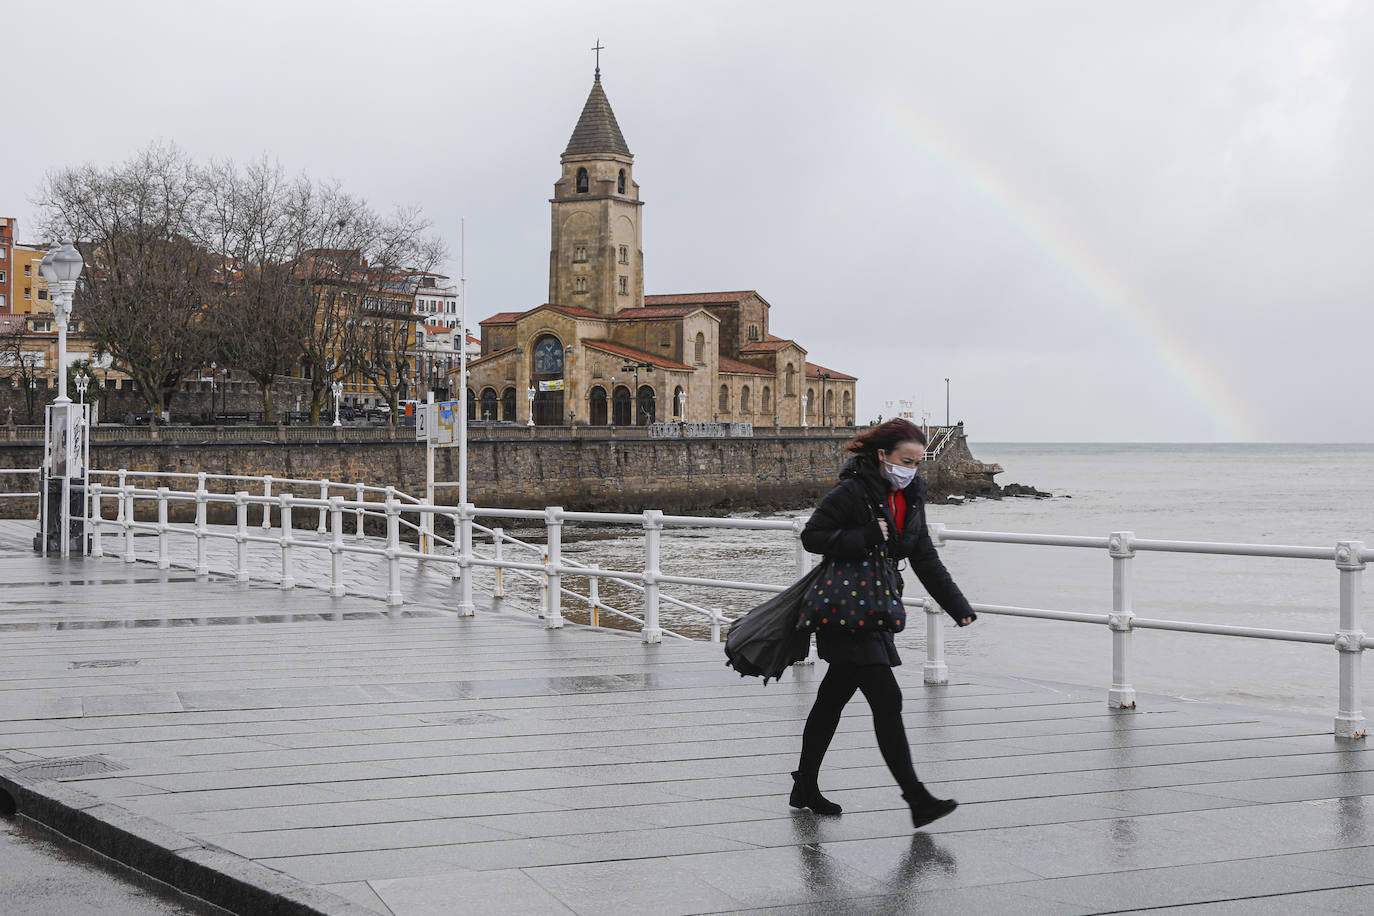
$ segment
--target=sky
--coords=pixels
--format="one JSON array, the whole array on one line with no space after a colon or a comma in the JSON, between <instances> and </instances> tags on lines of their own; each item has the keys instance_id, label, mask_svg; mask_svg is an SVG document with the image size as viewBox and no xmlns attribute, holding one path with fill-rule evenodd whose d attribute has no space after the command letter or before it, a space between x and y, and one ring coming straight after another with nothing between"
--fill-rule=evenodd
<instances>
[{"instance_id":1,"label":"sky","mask_svg":"<svg viewBox=\"0 0 1374 916\"><path fill-rule=\"evenodd\" d=\"M548 296L549 206L560 157L593 81L593 45L600 39L603 84L632 153L644 208L646 294L753 289L771 303L771 332L802 343L811 361L857 376L860 420L891 414L886 402L907 398L937 422L962 419L979 441L1374 442L1370 349L1374 342L1374 54L1374 3L1242 0L858 2L471 2L262 0L216 3L67 0L58 27L30 6L25 28L0 28L0 59L16 117L0 138L0 214L19 218L26 241L43 175L62 166L121 162L151 142L173 142L198 160L273 158L289 172L336 180L380 210L419 205L457 256L464 220L469 320L540 305ZM60 93L63 117L45 117L42 95Z\"/></svg>"}]
</instances>

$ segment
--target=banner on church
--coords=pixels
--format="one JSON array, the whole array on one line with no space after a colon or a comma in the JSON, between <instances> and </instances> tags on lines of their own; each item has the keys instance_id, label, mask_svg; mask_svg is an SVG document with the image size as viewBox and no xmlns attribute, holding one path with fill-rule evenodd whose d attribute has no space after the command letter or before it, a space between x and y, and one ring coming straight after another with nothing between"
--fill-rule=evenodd
<instances>
[{"instance_id":1,"label":"banner on church","mask_svg":"<svg viewBox=\"0 0 1374 916\"><path fill-rule=\"evenodd\" d=\"M539 381L539 391L546 392L561 391L565 390L565 381L562 379L555 379L557 380Z\"/></svg>"}]
</instances>

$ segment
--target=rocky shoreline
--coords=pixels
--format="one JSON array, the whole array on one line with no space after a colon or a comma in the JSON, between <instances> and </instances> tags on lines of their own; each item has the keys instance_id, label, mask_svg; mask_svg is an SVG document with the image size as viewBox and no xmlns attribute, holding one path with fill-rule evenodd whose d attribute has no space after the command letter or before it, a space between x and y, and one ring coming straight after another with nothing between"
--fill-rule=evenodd
<instances>
[{"instance_id":1,"label":"rocky shoreline","mask_svg":"<svg viewBox=\"0 0 1374 916\"><path fill-rule=\"evenodd\" d=\"M996 475L1005 472L1001 465L976 460L969 449L966 437L961 434L950 441L927 467L922 467L920 471L927 484L927 502L934 504L958 503L971 499L1033 498L1042 499L1055 495L1030 485L1015 483L1000 486L995 480Z\"/></svg>"}]
</instances>

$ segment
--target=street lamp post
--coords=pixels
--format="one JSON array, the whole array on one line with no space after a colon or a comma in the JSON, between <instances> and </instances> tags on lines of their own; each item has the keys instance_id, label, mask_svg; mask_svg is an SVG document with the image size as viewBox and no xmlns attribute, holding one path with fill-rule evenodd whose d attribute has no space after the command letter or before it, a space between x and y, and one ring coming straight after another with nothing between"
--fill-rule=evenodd
<instances>
[{"instance_id":1,"label":"street lamp post","mask_svg":"<svg viewBox=\"0 0 1374 916\"><path fill-rule=\"evenodd\" d=\"M679 421L686 422L685 412L686 392L684 391L679 391L677 399Z\"/></svg>"},{"instance_id":2,"label":"street lamp post","mask_svg":"<svg viewBox=\"0 0 1374 916\"><path fill-rule=\"evenodd\" d=\"M216 385L217 363L213 360L210 365L212 372L210 380L210 417L211 425L215 425L216 417L216 412L215 393Z\"/></svg>"},{"instance_id":3,"label":"street lamp post","mask_svg":"<svg viewBox=\"0 0 1374 916\"><path fill-rule=\"evenodd\" d=\"M946 385L946 427L951 426L950 413L950 378L946 377L944 380Z\"/></svg>"},{"instance_id":4,"label":"street lamp post","mask_svg":"<svg viewBox=\"0 0 1374 916\"><path fill-rule=\"evenodd\" d=\"M527 389L528 417L527 426L532 427L535 425L534 414L535 388L531 383Z\"/></svg>"},{"instance_id":5,"label":"street lamp post","mask_svg":"<svg viewBox=\"0 0 1374 916\"><path fill-rule=\"evenodd\" d=\"M84 371L75 377L74 381L79 395L79 403L84 405L84 397L89 385L90 378Z\"/></svg>"},{"instance_id":6,"label":"street lamp post","mask_svg":"<svg viewBox=\"0 0 1374 916\"><path fill-rule=\"evenodd\" d=\"M821 414L823 426L833 426L832 418L830 410L831 403L828 397L828 382L832 376L829 373L823 372L818 375L822 385L822 407Z\"/></svg>"},{"instance_id":7,"label":"street lamp post","mask_svg":"<svg viewBox=\"0 0 1374 916\"><path fill-rule=\"evenodd\" d=\"M343 383L340 381L335 381L332 385L332 391L334 399L334 420L332 425L335 427L341 427L340 410L340 401L343 389Z\"/></svg>"},{"instance_id":8,"label":"street lamp post","mask_svg":"<svg viewBox=\"0 0 1374 916\"><path fill-rule=\"evenodd\" d=\"M54 243L40 263L40 273L47 282L52 293L53 315L58 327L58 374L59 392L55 402L61 404L70 403L66 386L67 340L67 326L77 281L84 265L83 259L70 240L59 246Z\"/></svg>"},{"instance_id":9,"label":"street lamp post","mask_svg":"<svg viewBox=\"0 0 1374 916\"><path fill-rule=\"evenodd\" d=\"M801 405L801 425L804 429L808 427L807 415L808 407L808 399L807 395L803 394L800 401Z\"/></svg>"}]
</instances>

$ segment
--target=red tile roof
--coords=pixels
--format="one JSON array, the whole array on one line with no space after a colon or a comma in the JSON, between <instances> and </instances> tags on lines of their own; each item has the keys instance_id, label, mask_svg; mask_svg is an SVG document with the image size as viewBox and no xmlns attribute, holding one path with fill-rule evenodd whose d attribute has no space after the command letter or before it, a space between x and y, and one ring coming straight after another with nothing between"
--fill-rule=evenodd
<instances>
[{"instance_id":1,"label":"red tile roof","mask_svg":"<svg viewBox=\"0 0 1374 916\"><path fill-rule=\"evenodd\" d=\"M682 317L702 309L700 305L678 305L676 306L652 306L627 308L619 311L614 316L616 320L639 320L661 318Z\"/></svg>"},{"instance_id":2,"label":"red tile roof","mask_svg":"<svg viewBox=\"0 0 1374 916\"><path fill-rule=\"evenodd\" d=\"M605 319L607 317L594 311L578 307L545 303L523 312L503 312L492 316L480 322L479 325L502 324L510 324L521 318L541 309L549 309L569 317Z\"/></svg>"},{"instance_id":3,"label":"red tile roof","mask_svg":"<svg viewBox=\"0 0 1374 916\"><path fill-rule=\"evenodd\" d=\"M774 371L761 367L722 356L719 359L719 371L724 373L747 374L753 374L769 376L775 376Z\"/></svg>"},{"instance_id":4,"label":"red tile roof","mask_svg":"<svg viewBox=\"0 0 1374 916\"><path fill-rule=\"evenodd\" d=\"M739 302L753 296L758 296L758 292L751 290L737 291L712 292L654 295L646 295L644 299L646 306L661 306L695 304L726 304Z\"/></svg>"},{"instance_id":5,"label":"red tile roof","mask_svg":"<svg viewBox=\"0 0 1374 916\"><path fill-rule=\"evenodd\" d=\"M806 366L806 376L809 378L818 378L822 372L829 374L831 380L844 381L857 381L856 377L839 372L807 361Z\"/></svg>"},{"instance_id":6,"label":"red tile roof","mask_svg":"<svg viewBox=\"0 0 1374 916\"><path fill-rule=\"evenodd\" d=\"M601 350L609 353L638 361L648 362L657 367L669 369L688 371L694 371L694 367L682 364L624 346L620 344L602 340L585 340L581 342L586 346Z\"/></svg>"},{"instance_id":7,"label":"red tile roof","mask_svg":"<svg viewBox=\"0 0 1374 916\"><path fill-rule=\"evenodd\" d=\"M456 329L443 325L436 325L427 323L423 323L422 326L426 332L435 333L454 332Z\"/></svg>"},{"instance_id":8,"label":"red tile roof","mask_svg":"<svg viewBox=\"0 0 1374 916\"><path fill-rule=\"evenodd\" d=\"M794 341L775 338L770 335L769 339L746 344L740 348L742 352L774 352L782 349L788 346L793 346L803 349Z\"/></svg>"},{"instance_id":9,"label":"red tile roof","mask_svg":"<svg viewBox=\"0 0 1374 916\"><path fill-rule=\"evenodd\" d=\"M516 348L512 346L501 349L473 360L469 360L468 364L469 368L481 362L492 360L510 353L514 352ZM457 367L451 371L457 371Z\"/></svg>"}]
</instances>

